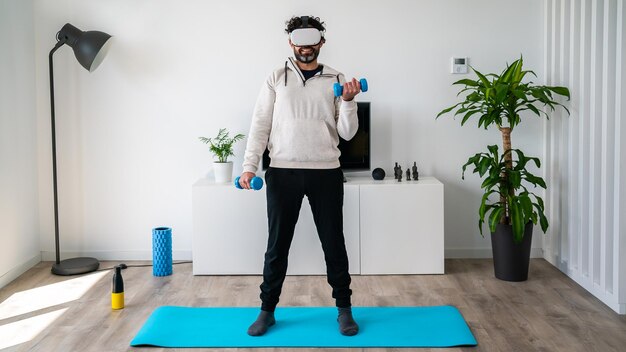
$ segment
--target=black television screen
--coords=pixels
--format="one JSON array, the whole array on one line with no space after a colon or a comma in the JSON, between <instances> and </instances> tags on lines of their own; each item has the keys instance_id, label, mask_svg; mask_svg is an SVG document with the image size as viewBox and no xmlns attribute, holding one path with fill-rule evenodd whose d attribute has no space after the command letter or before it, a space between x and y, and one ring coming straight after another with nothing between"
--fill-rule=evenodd
<instances>
[{"instance_id":1,"label":"black television screen","mask_svg":"<svg viewBox=\"0 0 626 352\"><path fill-rule=\"evenodd\" d=\"M341 168L345 170L370 170L370 102L358 102L358 114L359 126L355 135L350 141L346 141L339 137L340 142L338 147L341 153L339 160L341 165Z\"/></svg>"},{"instance_id":2,"label":"black television screen","mask_svg":"<svg viewBox=\"0 0 626 352\"><path fill-rule=\"evenodd\" d=\"M358 108L358 114L359 126L355 135L350 141L346 141L340 137L340 141L338 147L341 153L339 160L343 170L370 170L370 102L357 102ZM267 149L263 155L262 167L264 171L270 164L269 152Z\"/></svg>"}]
</instances>

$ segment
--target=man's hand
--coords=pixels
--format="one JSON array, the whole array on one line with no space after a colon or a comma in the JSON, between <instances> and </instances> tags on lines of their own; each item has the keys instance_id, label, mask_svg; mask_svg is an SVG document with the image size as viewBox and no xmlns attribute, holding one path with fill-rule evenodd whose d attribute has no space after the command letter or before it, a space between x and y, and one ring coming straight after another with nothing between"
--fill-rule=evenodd
<instances>
[{"instance_id":1,"label":"man's hand","mask_svg":"<svg viewBox=\"0 0 626 352\"><path fill-rule=\"evenodd\" d=\"M239 183L241 187L248 190L251 189L250 183L251 179L255 177L255 173L249 172L243 172L239 179Z\"/></svg>"},{"instance_id":2,"label":"man's hand","mask_svg":"<svg viewBox=\"0 0 626 352\"><path fill-rule=\"evenodd\" d=\"M360 92L361 88L360 82L355 79L357 78L353 78L352 81L349 81L344 84L343 87L342 99L345 101L350 101Z\"/></svg>"}]
</instances>

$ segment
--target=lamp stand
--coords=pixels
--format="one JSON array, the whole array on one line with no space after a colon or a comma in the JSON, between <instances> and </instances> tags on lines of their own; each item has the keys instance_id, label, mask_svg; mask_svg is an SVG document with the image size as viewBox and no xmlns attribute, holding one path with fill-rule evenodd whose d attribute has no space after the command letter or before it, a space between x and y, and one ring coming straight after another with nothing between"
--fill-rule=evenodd
<instances>
[{"instance_id":1,"label":"lamp stand","mask_svg":"<svg viewBox=\"0 0 626 352\"><path fill-rule=\"evenodd\" d=\"M96 258L86 257L73 258L60 261L59 234L58 205L57 179L56 156L55 111L54 100L53 62L53 53L67 42L64 40L59 40L49 54L50 95L51 101L51 116L52 148L53 174L54 209L55 231L55 242L56 260L51 269L52 273L58 275L74 275L86 273L94 271L99 268L99 262Z\"/></svg>"}]
</instances>

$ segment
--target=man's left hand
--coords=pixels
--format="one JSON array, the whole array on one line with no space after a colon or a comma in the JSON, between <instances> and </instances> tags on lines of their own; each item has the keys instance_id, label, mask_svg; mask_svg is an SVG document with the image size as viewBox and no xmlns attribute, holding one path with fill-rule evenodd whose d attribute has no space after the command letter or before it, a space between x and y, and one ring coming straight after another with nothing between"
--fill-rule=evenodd
<instances>
[{"instance_id":1,"label":"man's left hand","mask_svg":"<svg viewBox=\"0 0 626 352\"><path fill-rule=\"evenodd\" d=\"M342 99L345 101L350 101L360 92L361 88L360 82L355 79L357 78L353 78L352 81L350 81L346 82L343 86Z\"/></svg>"}]
</instances>

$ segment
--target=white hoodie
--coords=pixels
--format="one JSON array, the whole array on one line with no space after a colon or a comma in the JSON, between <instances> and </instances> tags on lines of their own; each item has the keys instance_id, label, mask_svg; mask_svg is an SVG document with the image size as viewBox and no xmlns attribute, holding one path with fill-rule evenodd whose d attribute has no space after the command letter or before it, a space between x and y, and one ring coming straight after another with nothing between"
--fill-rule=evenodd
<instances>
[{"instance_id":1,"label":"white hoodie","mask_svg":"<svg viewBox=\"0 0 626 352\"><path fill-rule=\"evenodd\" d=\"M330 169L339 167L339 136L349 141L355 134L358 128L357 107L356 100L344 101L339 97L334 97L333 86L335 82L345 83L344 75L324 64L322 71L305 81L302 73L293 59L289 57L284 66L273 71L262 87L254 109L243 165L243 171L256 173L261 157L267 146L271 160L270 166L278 168Z\"/></svg>"}]
</instances>

